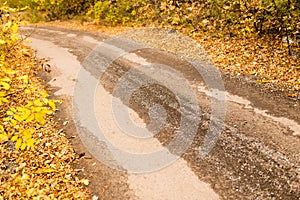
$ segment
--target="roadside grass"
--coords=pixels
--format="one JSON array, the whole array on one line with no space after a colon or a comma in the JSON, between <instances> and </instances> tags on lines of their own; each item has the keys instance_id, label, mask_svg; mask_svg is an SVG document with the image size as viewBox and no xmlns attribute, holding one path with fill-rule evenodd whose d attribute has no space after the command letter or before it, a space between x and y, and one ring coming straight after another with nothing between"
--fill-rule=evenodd
<instances>
[{"instance_id":1,"label":"roadside grass","mask_svg":"<svg viewBox=\"0 0 300 200\"><path fill-rule=\"evenodd\" d=\"M78 178L75 171L71 166L72 162L77 159L77 155L69 143L62 130L59 129L54 117L59 101L50 98L45 84L37 75L41 68L41 64L33 51L23 44L23 39L18 33L19 20L11 14L14 10L7 7L1 6L2 16L0 28L0 109L0 199L85 199L89 196L86 187L88 180Z\"/></svg>"}]
</instances>

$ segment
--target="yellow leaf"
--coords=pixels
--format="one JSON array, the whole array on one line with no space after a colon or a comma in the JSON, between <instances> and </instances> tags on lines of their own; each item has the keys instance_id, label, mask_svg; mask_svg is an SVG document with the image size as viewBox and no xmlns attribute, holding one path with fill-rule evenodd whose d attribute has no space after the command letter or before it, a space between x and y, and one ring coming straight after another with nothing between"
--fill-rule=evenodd
<instances>
[{"instance_id":1,"label":"yellow leaf","mask_svg":"<svg viewBox=\"0 0 300 200\"><path fill-rule=\"evenodd\" d=\"M29 80L28 76L26 75L24 76L17 77L18 80L23 80L24 82L24 83L28 84Z\"/></svg>"},{"instance_id":2,"label":"yellow leaf","mask_svg":"<svg viewBox=\"0 0 300 200\"><path fill-rule=\"evenodd\" d=\"M12 31L15 33L18 32L18 25L15 23L12 27Z\"/></svg>"},{"instance_id":3,"label":"yellow leaf","mask_svg":"<svg viewBox=\"0 0 300 200\"><path fill-rule=\"evenodd\" d=\"M55 172L55 170L51 169L44 169L43 172L46 173L50 173Z\"/></svg>"},{"instance_id":4,"label":"yellow leaf","mask_svg":"<svg viewBox=\"0 0 300 200\"><path fill-rule=\"evenodd\" d=\"M47 114L50 115L48 114L53 114L53 111L46 109L44 109L40 111L42 113Z\"/></svg>"},{"instance_id":5,"label":"yellow leaf","mask_svg":"<svg viewBox=\"0 0 300 200\"><path fill-rule=\"evenodd\" d=\"M19 184L20 182L21 184L21 176L19 175L15 178L14 182Z\"/></svg>"},{"instance_id":6,"label":"yellow leaf","mask_svg":"<svg viewBox=\"0 0 300 200\"><path fill-rule=\"evenodd\" d=\"M31 114L30 110L26 109L24 115L22 117L22 121L26 120Z\"/></svg>"},{"instance_id":7,"label":"yellow leaf","mask_svg":"<svg viewBox=\"0 0 300 200\"><path fill-rule=\"evenodd\" d=\"M39 112L45 108L43 107L33 107L30 109L34 112Z\"/></svg>"},{"instance_id":8,"label":"yellow leaf","mask_svg":"<svg viewBox=\"0 0 300 200\"><path fill-rule=\"evenodd\" d=\"M5 68L7 67L2 66L1 68L4 73L10 75L16 74L15 73L15 71L11 69Z\"/></svg>"},{"instance_id":9,"label":"yellow leaf","mask_svg":"<svg viewBox=\"0 0 300 200\"><path fill-rule=\"evenodd\" d=\"M21 131L19 132L22 133L23 136L30 135L34 132L33 130L35 129L29 128Z\"/></svg>"},{"instance_id":10,"label":"yellow leaf","mask_svg":"<svg viewBox=\"0 0 300 200\"><path fill-rule=\"evenodd\" d=\"M19 107L16 108L16 110L20 112L24 112L27 108L19 106Z\"/></svg>"},{"instance_id":11,"label":"yellow leaf","mask_svg":"<svg viewBox=\"0 0 300 200\"><path fill-rule=\"evenodd\" d=\"M44 90L41 92L42 97L44 98L48 97L48 93Z\"/></svg>"},{"instance_id":12,"label":"yellow leaf","mask_svg":"<svg viewBox=\"0 0 300 200\"><path fill-rule=\"evenodd\" d=\"M14 119L20 122L24 119L22 117L18 115L14 115Z\"/></svg>"},{"instance_id":13,"label":"yellow leaf","mask_svg":"<svg viewBox=\"0 0 300 200\"><path fill-rule=\"evenodd\" d=\"M30 121L34 120L34 114L32 114L24 121L27 123L32 122Z\"/></svg>"},{"instance_id":14,"label":"yellow leaf","mask_svg":"<svg viewBox=\"0 0 300 200\"><path fill-rule=\"evenodd\" d=\"M17 33L12 33L11 36L11 40L14 41L18 40L19 36Z\"/></svg>"},{"instance_id":15,"label":"yellow leaf","mask_svg":"<svg viewBox=\"0 0 300 200\"><path fill-rule=\"evenodd\" d=\"M15 147L17 150L21 147L22 143L22 139L19 138L16 143L15 146Z\"/></svg>"},{"instance_id":16,"label":"yellow leaf","mask_svg":"<svg viewBox=\"0 0 300 200\"><path fill-rule=\"evenodd\" d=\"M5 103L10 102L5 98L0 98L0 105L2 105L3 101Z\"/></svg>"},{"instance_id":17,"label":"yellow leaf","mask_svg":"<svg viewBox=\"0 0 300 200\"><path fill-rule=\"evenodd\" d=\"M5 40L1 40L0 38L0 44L3 44L1 45L6 44L6 41Z\"/></svg>"},{"instance_id":18,"label":"yellow leaf","mask_svg":"<svg viewBox=\"0 0 300 200\"><path fill-rule=\"evenodd\" d=\"M29 50L27 49L22 49L23 56L24 55L30 57L31 55Z\"/></svg>"},{"instance_id":19,"label":"yellow leaf","mask_svg":"<svg viewBox=\"0 0 300 200\"><path fill-rule=\"evenodd\" d=\"M27 6L20 8L19 11L23 11L28 9L28 6Z\"/></svg>"},{"instance_id":20,"label":"yellow leaf","mask_svg":"<svg viewBox=\"0 0 300 200\"><path fill-rule=\"evenodd\" d=\"M23 140L27 140L32 138L32 134L28 132L24 133L26 134L23 133L23 138L22 136Z\"/></svg>"},{"instance_id":21,"label":"yellow leaf","mask_svg":"<svg viewBox=\"0 0 300 200\"><path fill-rule=\"evenodd\" d=\"M2 97L6 96L6 92L0 92L0 97Z\"/></svg>"},{"instance_id":22,"label":"yellow leaf","mask_svg":"<svg viewBox=\"0 0 300 200\"><path fill-rule=\"evenodd\" d=\"M263 79L261 80L257 80L257 83L262 84L270 82L270 81Z\"/></svg>"},{"instance_id":23,"label":"yellow leaf","mask_svg":"<svg viewBox=\"0 0 300 200\"><path fill-rule=\"evenodd\" d=\"M44 98L42 99L45 104L48 104L49 100L46 98Z\"/></svg>"},{"instance_id":24,"label":"yellow leaf","mask_svg":"<svg viewBox=\"0 0 300 200\"><path fill-rule=\"evenodd\" d=\"M30 147L32 149L34 146L34 139L28 139L26 142L28 147Z\"/></svg>"},{"instance_id":25,"label":"yellow leaf","mask_svg":"<svg viewBox=\"0 0 300 200\"><path fill-rule=\"evenodd\" d=\"M14 118L18 121L20 122L26 120L31 114L31 113L28 109L24 114L20 116L21 115L14 115Z\"/></svg>"},{"instance_id":26,"label":"yellow leaf","mask_svg":"<svg viewBox=\"0 0 300 200\"><path fill-rule=\"evenodd\" d=\"M24 150L26 147L26 143L23 143L20 148L22 150Z\"/></svg>"},{"instance_id":27,"label":"yellow leaf","mask_svg":"<svg viewBox=\"0 0 300 200\"><path fill-rule=\"evenodd\" d=\"M14 128L17 124L17 121L12 119L11 122Z\"/></svg>"},{"instance_id":28,"label":"yellow leaf","mask_svg":"<svg viewBox=\"0 0 300 200\"><path fill-rule=\"evenodd\" d=\"M10 117L6 117L2 119L4 120L3 121L7 122L12 120L11 119Z\"/></svg>"},{"instance_id":29,"label":"yellow leaf","mask_svg":"<svg viewBox=\"0 0 300 200\"><path fill-rule=\"evenodd\" d=\"M43 103L39 100L34 100L34 105L39 106L43 106Z\"/></svg>"},{"instance_id":30,"label":"yellow leaf","mask_svg":"<svg viewBox=\"0 0 300 200\"><path fill-rule=\"evenodd\" d=\"M11 27L12 26L12 22L10 21L6 23L5 26L7 27Z\"/></svg>"},{"instance_id":31,"label":"yellow leaf","mask_svg":"<svg viewBox=\"0 0 300 200\"><path fill-rule=\"evenodd\" d=\"M10 82L12 80L10 78L6 77L5 78L1 78L0 81Z\"/></svg>"},{"instance_id":32,"label":"yellow leaf","mask_svg":"<svg viewBox=\"0 0 300 200\"><path fill-rule=\"evenodd\" d=\"M35 119L38 123L42 125L45 124L44 114L42 113L36 113L35 115Z\"/></svg>"},{"instance_id":33,"label":"yellow leaf","mask_svg":"<svg viewBox=\"0 0 300 200\"><path fill-rule=\"evenodd\" d=\"M32 101L28 101L26 107L29 107L33 105L33 102Z\"/></svg>"},{"instance_id":34,"label":"yellow leaf","mask_svg":"<svg viewBox=\"0 0 300 200\"><path fill-rule=\"evenodd\" d=\"M9 90L10 88L10 84L9 84L5 82L0 82L0 86L1 84L2 86L5 90Z\"/></svg>"},{"instance_id":35,"label":"yellow leaf","mask_svg":"<svg viewBox=\"0 0 300 200\"><path fill-rule=\"evenodd\" d=\"M38 169L35 173L39 174L44 173L51 173L56 171L51 169L47 169L43 168L45 169Z\"/></svg>"},{"instance_id":36,"label":"yellow leaf","mask_svg":"<svg viewBox=\"0 0 300 200\"><path fill-rule=\"evenodd\" d=\"M8 116L9 114L10 116L14 115L14 112L13 112L9 110L6 112Z\"/></svg>"},{"instance_id":37,"label":"yellow leaf","mask_svg":"<svg viewBox=\"0 0 300 200\"><path fill-rule=\"evenodd\" d=\"M50 100L48 104L49 104L50 107L54 110L56 110L56 105L54 100Z\"/></svg>"},{"instance_id":38,"label":"yellow leaf","mask_svg":"<svg viewBox=\"0 0 300 200\"><path fill-rule=\"evenodd\" d=\"M17 141L18 137L17 135L16 135L12 137L11 140L13 142Z\"/></svg>"},{"instance_id":39,"label":"yellow leaf","mask_svg":"<svg viewBox=\"0 0 300 200\"><path fill-rule=\"evenodd\" d=\"M26 108L22 107L18 107L17 110L22 113L16 114L15 113L14 118L18 121L20 122L26 120L31 114L30 110Z\"/></svg>"},{"instance_id":40,"label":"yellow leaf","mask_svg":"<svg viewBox=\"0 0 300 200\"><path fill-rule=\"evenodd\" d=\"M5 134L0 134L0 141L4 142L8 141L8 138L7 134L3 133Z\"/></svg>"}]
</instances>

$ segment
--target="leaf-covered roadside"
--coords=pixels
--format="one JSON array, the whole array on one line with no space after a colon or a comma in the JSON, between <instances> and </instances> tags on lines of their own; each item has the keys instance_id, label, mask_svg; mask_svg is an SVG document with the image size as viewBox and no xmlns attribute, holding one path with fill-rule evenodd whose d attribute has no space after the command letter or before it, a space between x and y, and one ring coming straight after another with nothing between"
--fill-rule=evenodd
<instances>
[{"instance_id":1,"label":"leaf-covered roadside","mask_svg":"<svg viewBox=\"0 0 300 200\"><path fill-rule=\"evenodd\" d=\"M206 50L211 55L213 60L217 67L235 75L250 75L258 84L274 84L286 89L290 94L288 96L297 98L300 94L296 94L300 91L300 71L299 58L296 56L289 56L286 47L286 43L283 43L279 40L274 40L263 38L250 38L246 39L225 37L223 38L218 38L208 35L197 33L194 37Z\"/></svg>"},{"instance_id":2,"label":"leaf-covered roadside","mask_svg":"<svg viewBox=\"0 0 300 200\"><path fill-rule=\"evenodd\" d=\"M300 89L300 67L299 63L300 55L300 29L299 16L300 6L299 1L275 0L238 1L216 0L201 1L191 0L132 1L124 0L113 1L111 0L102 0L96 2L93 7L87 14L93 18L95 23L106 24L112 26L116 25L145 26L153 25L157 27L167 27L181 31L198 41L208 52L212 57L217 67L233 74L251 75L258 83L263 84L269 83L278 85L289 90L291 97L298 98Z\"/></svg>"},{"instance_id":3,"label":"leaf-covered roadside","mask_svg":"<svg viewBox=\"0 0 300 200\"><path fill-rule=\"evenodd\" d=\"M60 0L54 1L27 0L29 2L21 1L26 5L30 7L33 11L38 10L47 15L46 20L71 18L77 15L82 15L82 23L89 19L100 26L94 28L104 31L113 32L127 26L140 27L166 27L178 30L198 41L212 56L216 66L233 74L242 74L249 75L260 84L275 84L288 90L289 96L296 99L300 97L300 68L299 64L300 54L300 32L299 14L300 6L299 1L277 0L236 1L218 0L201 1L191 0L142 0L136 1L122 0L76 1L76 3L72 0L64 1ZM82 28L87 29L92 26L82 26ZM60 24L54 21L54 25L60 25ZM103 25L110 27L103 29ZM34 5L27 3L34 2ZM78 28L78 24L73 25Z\"/></svg>"},{"instance_id":4,"label":"leaf-covered roadside","mask_svg":"<svg viewBox=\"0 0 300 200\"><path fill-rule=\"evenodd\" d=\"M39 65L32 50L22 44L23 39L18 34L18 20L11 15L12 9L2 6L1 11L2 15L0 29L0 117L0 199L85 199L87 196L87 191L85 187L89 181L77 177L75 172L71 165L76 158L76 154L67 140L54 119L54 115L56 110L56 105L59 101L50 99L44 84L37 76Z\"/></svg>"}]
</instances>

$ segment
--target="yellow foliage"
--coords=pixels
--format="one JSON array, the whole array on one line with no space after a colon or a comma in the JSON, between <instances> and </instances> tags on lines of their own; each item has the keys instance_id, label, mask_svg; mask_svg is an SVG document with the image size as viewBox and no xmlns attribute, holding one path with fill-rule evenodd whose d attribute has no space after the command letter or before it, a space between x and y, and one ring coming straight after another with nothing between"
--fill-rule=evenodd
<instances>
[{"instance_id":1,"label":"yellow foliage","mask_svg":"<svg viewBox=\"0 0 300 200\"><path fill-rule=\"evenodd\" d=\"M6 133L1 133L0 136L0 143L8 141L8 137Z\"/></svg>"},{"instance_id":2,"label":"yellow foliage","mask_svg":"<svg viewBox=\"0 0 300 200\"><path fill-rule=\"evenodd\" d=\"M16 135L14 135L11 139L12 142L14 142L18 140L18 136Z\"/></svg>"},{"instance_id":3,"label":"yellow foliage","mask_svg":"<svg viewBox=\"0 0 300 200\"><path fill-rule=\"evenodd\" d=\"M0 56L0 108L4 115L0 121L5 122L5 125L0 125L0 144L9 140L15 143L15 149L17 150L34 149L36 128L45 125L47 116L53 114L56 109L56 100L52 100L48 99L48 93L37 84L37 80L34 76L34 62L32 51L18 43L21 39L18 34L18 28L19 22L10 16L9 12L15 11L7 7L2 6L1 11L7 14L2 14L2 19L0 29ZM11 134L7 134L8 131Z\"/></svg>"},{"instance_id":4,"label":"yellow foliage","mask_svg":"<svg viewBox=\"0 0 300 200\"><path fill-rule=\"evenodd\" d=\"M22 139L20 138L18 138L15 144L15 147L17 150L21 147L22 143Z\"/></svg>"}]
</instances>

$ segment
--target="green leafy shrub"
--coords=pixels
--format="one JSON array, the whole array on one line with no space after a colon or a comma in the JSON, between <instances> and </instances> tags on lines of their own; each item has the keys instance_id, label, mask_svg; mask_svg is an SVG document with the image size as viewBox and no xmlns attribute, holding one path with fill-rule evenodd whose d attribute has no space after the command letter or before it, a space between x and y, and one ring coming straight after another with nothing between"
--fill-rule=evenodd
<instances>
[{"instance_id":1,"label":"green leafy shrub","mask_svg":"<svg viewBox=\"0 0 300 200\"><path fill-rule=\"evenodd\" d=\"M138 17L140 13L140 8L147 6L148 1L140 0L136 1L126 0L103 0L96 2L92 9L91 8L87 15L93 18L96 23L100 23L100 22L114 25L121 24L125 25L126 24L133 24Z\"/></svg>"},{"instance_id":2,"label":"green leafy shrub","mask_svg":"<svg viewBox=\"0 0 300 200\"><path fill-rule=\"evenodd\" d=\"M41 18L42 15L45 20L54 20L74 17L74 16L78 15L85 14L90 7L94 4L94 0L24 0L20 1L12 0L8 0L7 5L14 8L19 8L28 7L30 11L30 15L31 13L36 19ZM2 3L6 1L0 0L0 3Z\"/></svg>"}]
</instances>

